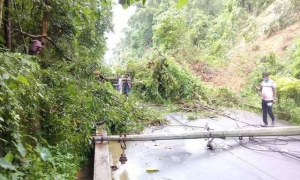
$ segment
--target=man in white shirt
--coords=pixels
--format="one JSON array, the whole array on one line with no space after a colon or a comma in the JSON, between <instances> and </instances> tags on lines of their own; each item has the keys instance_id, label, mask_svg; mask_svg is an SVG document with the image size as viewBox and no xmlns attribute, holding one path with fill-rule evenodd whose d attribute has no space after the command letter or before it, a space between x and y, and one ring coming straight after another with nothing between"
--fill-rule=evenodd
<instances>
[{"instance_id":1,"label":"man in white shirt","mask_svg":"<svg viewBox=\"0 0 300 180\"><path fill-rule=\"evenodd\" d=\"M118 83L119 89L118 89L121 94L123 93L123 78L124 80L123 76L120 76L118 79Z\"/></svg>"},{"instance_id":2,"label":"man in white shirt","mask_svg":"<svg viewBox=\"0 0 300 180\"><path fill-rule=\"evenodd\" d=\"M269 78L269 74L268 72L264 72L263 75L263 80L259 89L261 93L262 103L263 119L264 125L262 125L263 127L268 126L267 115L268 113L272 120L272 126L276 125L275 124L275 118L272 110L272 106L276 101L277 96L276 87L276 83L272 80Z\"/></svg>"}]
</instances>

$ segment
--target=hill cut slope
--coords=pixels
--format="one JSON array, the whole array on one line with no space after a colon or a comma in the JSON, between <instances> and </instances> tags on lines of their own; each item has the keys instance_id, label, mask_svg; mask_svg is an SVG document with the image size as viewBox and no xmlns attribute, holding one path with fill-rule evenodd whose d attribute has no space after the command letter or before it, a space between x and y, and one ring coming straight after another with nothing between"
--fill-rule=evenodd
<instances>
[{"instance_id":1,"label":"hill cut slope","mask_svg":"<svg viewBox=\"0 0 300 180\"><path fill-rule=\"evenodd\" d=\"M200 62L192 63L191 67L193 72L200 77L206 82L213 85L222 86L228 87L237 92L240 91L243 86L247 81L248 76L253 70L256 66L256 60L258 60L262 57L272 52L279 56L279 57L283 57L287 48L293 45L298 38L300 38L300 22L299 22L286 28L276 32L271 35L263 35L259 37L255 40L251 42L247 43L243 41L233 49L229 53L229 58L230 60L226 66L220 67L211 67L208 63Z\"/></svg>"}]
</instances>

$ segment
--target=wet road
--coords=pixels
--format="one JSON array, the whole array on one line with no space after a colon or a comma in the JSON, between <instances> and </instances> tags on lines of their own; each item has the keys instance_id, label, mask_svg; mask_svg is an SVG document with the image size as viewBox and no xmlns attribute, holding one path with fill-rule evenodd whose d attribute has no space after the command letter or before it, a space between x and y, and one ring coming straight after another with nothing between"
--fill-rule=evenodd
<instances>
[{"instance_id":1,"label":"wet road","mask_svg":"<svg viewBox=\"0 0 300 180\"><path fill-rule=\"evenodd\" d=\"M221 179L226 180L295 180L300 179L300 161L289 156L274 151L274 150L300 156L300 137L293 137L299 139L293 139L290 137L272 137L268 138L260 138L250 142L248 137L240 141L236 138L220 139L213 139L214 150L210 150L206 148L207 140L203 139L189 140L178 140L139 142L127 142L127 148L126 153L128 160L125 165L120 165L118 161L121 151L118 143L110 143L112 156L119 169L113 172L113 176L115 180L198 180L202 179L213 180ZM260 115L244 111L235 110L225 112L235 119L248 123L247 124L224 117L199 119L191 121L184 115L180 113L174 113L167 116L170 122L170 125L149 128L142 134L159 133L177 133L201 130L207 123L211 129L220 130L238 128L254 128L248 124L257 125L262 124ZM288 126L287 122L278 121L275 126ZM160 171L149 173L146 171L149 168L156 168ZM255 152L253 149L260 150Z\"/></svg>"}]
</instances>

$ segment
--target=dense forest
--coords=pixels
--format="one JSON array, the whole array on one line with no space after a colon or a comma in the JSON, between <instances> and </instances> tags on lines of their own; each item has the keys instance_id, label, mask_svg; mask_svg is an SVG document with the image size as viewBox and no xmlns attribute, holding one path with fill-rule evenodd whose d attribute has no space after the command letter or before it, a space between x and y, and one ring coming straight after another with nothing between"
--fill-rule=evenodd
<instances>
[{"instance_id":1,"label":"dense forest","mask_svg":"<svg viewBox=\"0 0 300 180\"><path fill-rule=\"evenodd\" d=\"M298 30L300 11L300 1L296 0L181 0L177 2L172 0L120 1L124 8L134 5L138 8L128 22L129 26L125 31L125 38L121 40L114 52L114 68L118 74L129 73L134 82L133 93L128 97L118 94L111 83L103 81L92 73L96 70L105 76L115 76L110 66L106 66L103 59L106 50L105 33L113 30L112 17L113 2L104 0L0 0L0 144L0 179L76 179L77 172L85 161L92 148L92 138L96 122L105 121L108 134L116 134L142 131L146 125L163 123L155 109L148 107L147 103L171 105L191 102L207 106L224 106L249 108L259 106L258 95L253 87L259 84L262 71L269 71L278 85L279 101L276 108L280 116L295 123L300 123L300 44ZM41 53L36 56L29 54L31 40L38 39L44 43ZM295 36L291 36L282 43L278 38L271 42L267 40L284 33L285 28L291 28ZM282 45L277 49L273 46L274 42Z\"/></svg>"}]
</instances>

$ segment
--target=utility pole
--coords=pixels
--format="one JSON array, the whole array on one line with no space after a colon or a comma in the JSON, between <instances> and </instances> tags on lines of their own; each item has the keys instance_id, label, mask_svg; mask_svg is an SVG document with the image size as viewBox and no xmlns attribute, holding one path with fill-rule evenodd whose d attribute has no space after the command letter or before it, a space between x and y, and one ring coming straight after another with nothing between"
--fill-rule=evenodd
<instances>
[{"instance_id":1,"label":"utility pole","mask_svg":"<svg viewBox=\"0 0 300 180\"><path fill-rule=\"evenodd\" d=\"M218 130L209 130L188 133L174 134L160 134L138 135L127 135L126 137L114 136L102 136L98 135L94 136L94 141L96 142L117 141L143 141L164 140L187 139L192 139L211 138L215 138L238 137L252 137L275 136L291 136L300 135L300 126L293 126L289 127L276 127L264 128L244 129L240 129Z\"/></svg>"}]
</instances>

